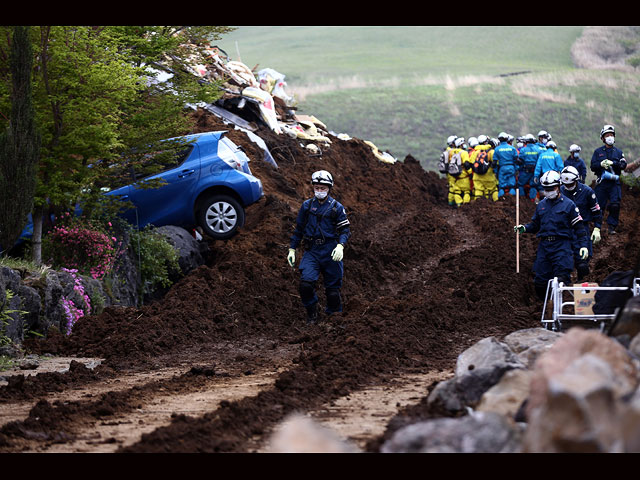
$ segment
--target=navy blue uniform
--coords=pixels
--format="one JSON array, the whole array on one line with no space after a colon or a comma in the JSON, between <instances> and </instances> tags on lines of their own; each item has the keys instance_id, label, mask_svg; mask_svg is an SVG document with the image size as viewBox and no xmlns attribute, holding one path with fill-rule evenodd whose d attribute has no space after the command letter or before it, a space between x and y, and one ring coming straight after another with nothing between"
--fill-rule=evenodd
<instances>
[{"instance_id":1,"label":"navy blue uniform","mask_svg":"<svg viewBox=\"0 0 640 480\"><path fill-rule=\"evenodd\" d=\"M603 145L595 150L592 157L590 165L591 170L598 176L597 184L594 190L597 196L598 201L602 210L608 209L607 224L613 229L618 226L621 200L621 187L620 180L604 179L601 178L604 171L600 163L604 160L610 160L613 162L611 167L612 173L619 176L626 167L627 163L621 150L613 146L609 146Z\"/></svg>"},{"instance_id":2,"label":"navy blue uniform","mask_svg":"<svg viewBox=\"0 0 640 480\"><path fill-rule=\"evenodd\" d=\"M297 217L295 229L290 241L290 248L296 249L302 242L306 248L299 266L301 272L300 289L301 300L305 308L313 306L319 301L315 291L315 284L322 272L327 301L325 312L329 314L343 311L339 291L342 285L343 273L343 261L334 261L331 257L331 253L338 243L345 245L350 236L350 225L344 206L329 195L322 204L315 198L309 199L303 202Z\"/></svg>"},{"instance_id":3,"label":"navy blue uniform","mask_svg":"<svg viewBox=\"0 0 640 480\"><path fill-rule=\"evenodd\" d=\"M580 182L584 183L586 178L587 172L587 168L585 163L583 159L579 157L574 157L570 154L564 161L564 167L573 166L578 171L579 177Z\"/></svg>"},{"instance_id":4,"label":"navy blue uniform","mask_svg":"<svg viewBox=\"0 0 640 480\"><path fill-rule=\"evenodd\" d=\"M531 221L525 227L527 233L534 233L540 240L533 269L535 273L534 283L538 296L544 300L548 280L557 277L559 281L568 284L574 267L573 252L573 245L576 244L577 248L588 247L587 243L588 239L582 223L583 219L576 204L570 199L561 194L555 199L543 198L537 206Z\"/></svg>"},{"instance_id":5,"label":"navy blue uniform","mask_svg":"<svg viewBox=\"0 0 640 480\"><path fill-rule=\"evenodd\" d=\"M579 247L577 248L577 244L574 244L574 257L579 280L583 278L589 271L588 264L593 255L593 246L590 237L591 234L590 223L594 223L594 227L601 228L602 222L602 213L595 192L590 187L579 182L578 181L573 191L568 190L562 185L561 192L568 198L574 201L583 219L583 227L586 232L589 255L587 259L581 260L579 254Z\"/></svg>"}]
</instances>

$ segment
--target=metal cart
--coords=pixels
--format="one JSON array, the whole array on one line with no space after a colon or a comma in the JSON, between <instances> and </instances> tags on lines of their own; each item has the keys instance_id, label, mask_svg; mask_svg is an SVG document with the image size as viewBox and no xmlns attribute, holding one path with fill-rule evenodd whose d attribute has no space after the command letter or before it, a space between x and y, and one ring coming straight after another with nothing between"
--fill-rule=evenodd
<instances>
[{"instance_id":1,"label":"metal cart","mask_svg":"<svg viewBox=\"0 0 640 480\"><path fill-rule=\"evenodd\" d=\"M555 331L561 331L563 327L563 322L579 321L599 323L600 331L604 331L607 324L615 319L618 312L618 308L613 314L590 314L586 315L572 314L565 313L565 307L571 307L575 312L575 301L563 301L563 292L567 291L571 292L572 299L575 299L574 291L581 290L594 290L598 291L611 290L629 290L629 287L578 286L566 286L555 277L549 280L545 297L541 320L544 328ZM640 278L634 278L631 289L633 296L640 295ZM551 300L551 309L550 318L547 318L547 308L549 300Z\"/></svg>"}]
</instances>

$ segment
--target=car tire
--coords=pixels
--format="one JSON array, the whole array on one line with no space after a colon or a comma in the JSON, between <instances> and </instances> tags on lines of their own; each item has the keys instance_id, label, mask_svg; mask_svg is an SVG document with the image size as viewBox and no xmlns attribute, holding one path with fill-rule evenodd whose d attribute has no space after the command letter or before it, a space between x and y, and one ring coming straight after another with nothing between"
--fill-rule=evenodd
<instances>
[{"instance_id":1,"label":"car tire","mask_svg":"<svg viewBox=\"0 0 640 480\"><path fill-rule=\"evenodd\" d=\"M199 204L197 210L197 223L202 229L204 233L212 238L223 240L233 237L244 223L245 213L243 208L238 201L228 195L217 195L206 196Z\"/></svg>"}]
</instances>

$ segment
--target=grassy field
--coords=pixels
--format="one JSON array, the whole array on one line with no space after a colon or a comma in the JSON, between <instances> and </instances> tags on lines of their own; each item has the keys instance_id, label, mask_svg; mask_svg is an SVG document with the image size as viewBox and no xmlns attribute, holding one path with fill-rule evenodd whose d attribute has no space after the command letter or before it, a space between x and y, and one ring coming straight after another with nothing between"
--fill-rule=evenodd
<instances>
[{"instance_id":1,"label":"grassy field","mask_svg":"<svg viewBox=\"0 0 640 480\"><path fill-rule=\"evenodd\" d=\"M446 139L451 134L467 137L485 134L495 137L502 130L516 136L545 129L551 133L563 158L567 156L569 144L576 143L583 147L582 155L588 165L594 149L601 145L598 132L606 122L617 127L617 144L629 159L635 159L639 151L638 126L640 122L639 78L637 74L620 71L577 69L572 64L571 47L584 31L581 27L240 27L217 44L234 59L239 59L251 68L272 68L286 75L288 93L296 95L298 112L316 115L330 130L371 141L400 160L411 154L426 168L432 170Z\"/></svg>"}]
</instances>

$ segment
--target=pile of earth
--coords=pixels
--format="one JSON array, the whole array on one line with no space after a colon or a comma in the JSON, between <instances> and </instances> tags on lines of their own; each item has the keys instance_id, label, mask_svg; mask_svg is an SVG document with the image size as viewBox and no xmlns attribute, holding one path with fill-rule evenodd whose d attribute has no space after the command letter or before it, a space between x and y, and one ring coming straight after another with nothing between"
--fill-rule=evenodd
<instances>
[{"instance_id":1,"label":"pile of earth","mask_svg":"<svg viewBox=\"0 0 640 480\"><path fill-rule=\"evenodd\" d=\"M515 198L495 203L482 199L456 210L446 205L446 181L437 173L426 171L410 156L395 164L380 162L363 140L331 138L332 144L315 157L297 140L262 128L256 133L266 142L279 168L262 160L263 151L241 131L232 129L228 135L245 149L251 160L252 173L263 181L265 198L247 210L247 221L240 234L228 241L209 241L210 255L206 263L173 285L164 298L139 308L109 307L101 314L80 319L70 337L52 333L46 339L24 342L30 352L105 358L95 375L170 365L177 353L207 349L222 342L246 345L246 351L217 361L235 362L251 354L265 362L284 345L300 346L292 367L280 375L273 388L254 397L227 403L218 410L197 419L178 415L169 426L146 436L126 452L243 452L250 449L250 438L264 432L290 412L304 410L339 397L373 381L408 372L452 369L458 354L483 337L500 337L519 329L540 326L541 305L534 295L531 272L537 242L531 235L520 239L520 272L516 273ZM310 174L320 168L332 172L336 183L332 195L346 206L353 234L345 250L344 311L315 326L306 326L298 292L298 273L285 262L289 239L300 204L311 194ZM588 280L601 282L611 271L631 269L639 253L638 213L640 209L640 194L624 187L620 234L605 237ZM217 117L198 110L195 131L230 130ZM420 404L404 414L412 418L439 415ZM530 218L536 206L529 201L519 204L522 223Z\"/></svg>"}]
</instances>

